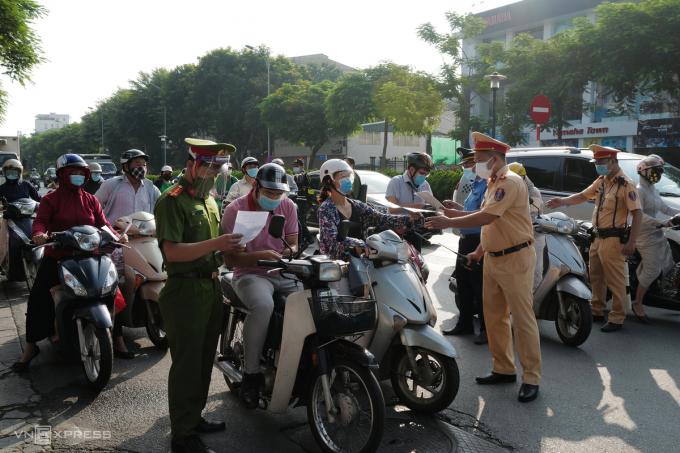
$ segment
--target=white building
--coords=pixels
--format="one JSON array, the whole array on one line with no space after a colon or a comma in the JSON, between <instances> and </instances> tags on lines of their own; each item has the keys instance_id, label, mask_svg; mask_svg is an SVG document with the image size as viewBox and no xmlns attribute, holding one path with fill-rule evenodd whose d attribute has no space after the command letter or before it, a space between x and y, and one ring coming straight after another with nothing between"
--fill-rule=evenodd
<instances>
[{"instance_id":1,"label":"white building","mask_svg":"<svg viewBox=\"0 0 680 453\"><path fill-rule=\"evenodd\" d=\"M35 120L35 133L37 134L48 130L61 128L69 124L70 120L70 116L67 114L62 114L50 113L48 114L40 114L36 115Z\"/></svg>"},{"instance_id":2,"label":"white building","mask_svg":"<svg viewBox=\"0 0 680 453\"><path fill-rule=\"evenodd\" d=\"M569 146L586 147L594 142L628 151L648 154L654 152L673 159L673 151L680 151L680 119L673 118L674 103L664 94L639 96L631 113L620 112L611 96L603 96L604 88L591 82L583 94L584 103L592 107L584 112L574 112L573 118L569 118L570 126L564 129L562 143ZM603 0L525 0L476 14L487 22L487 28L476 39L463 41L463 49L468 56L474 56L478 43L500 41L508 45L519 33L527 33L539 39L548 39L561 31L572 27L574 18L581 17L595 20L594 8ZM542 131L540 141L536 140L535 127L525 128L525 136L528 146L549 146L557 144L556 137L552 131ZM471 114L487 119L491 113L490 95L474 95ZM498 99L503 99L503 83L498 93ZM507 84L511 85L512 81L508 79Z\"/></svg>"}]
</instances>

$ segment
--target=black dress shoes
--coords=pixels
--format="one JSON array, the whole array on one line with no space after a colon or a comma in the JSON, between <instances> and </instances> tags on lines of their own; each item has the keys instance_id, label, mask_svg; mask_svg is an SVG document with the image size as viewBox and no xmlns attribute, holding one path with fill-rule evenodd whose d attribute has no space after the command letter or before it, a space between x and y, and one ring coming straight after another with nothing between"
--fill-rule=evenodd
<instances>
[{"instance_id":1,"label":"black dress shoes","mask_svg":"<svg viewBox=\"0 0 680 453\"><path fill-rule=\"evenodd\" d=\"M259 403L260 388L264 385L264 378L262 373L253 373L255 374L244 373L242 383L240 389L240 398L245 407L249 409L254 409L258 407Z\"/></svg>"},{"instance_id":2,"label":"black dress shoes","mask_svg":"<svg viewBox=\"0 0 680 453\"><path fill-rule=\"evenodd\" d=\"M171 444L171 453L215 453L215 451L207 447L197 435L192 435L177 439L172 439Z\"/></svg>"},{"instance_id":3,"label":"black dress shoes","mask_svg":"<svg viewBox=\"0 0 680 453\"><path fill-rule=\"evenodd\" d=\"M603 326L602 326L600 330L605 333L614 332L619 330L622 328L622 324L619 324L608 322Z\"/></svg>"},{"instance_id":4,"label":"black dress shoes","mask_svg":"<svg viewBox=\"0 0 680 453\"><path fill-rule=\"evenodd\" d=\"M473 334L474 332L473 327L470 325L466 325L459 323L454 327L454 328L446 330L442 330L442 334L447 335L458 335Z\"/></svg>"},{"instance_id":5,"label":"black dress shoes","mask_svg":"<svg viewBox=\"0 0 680 453\"><path fill-rule=\"evenodd\" d=\"M523 383L520 388L518 396L518 402L529 402L534 400L537 398L539 391L539 386L530 384Z\"/></svg>"},{"instance_id":6,"label":"black dress shoes","mask_svg":"<svg viewBox=\"0 0 680 453\"><path fill-rule=\"evenodd\" d=\"M209 422L202 417L195 429L196 432L204 434L217 432L226 430L226 426L224 422Z\"/></svg>"},{"instance_id":7,"label":"black dress shoes","mask_svg":"<svg viewBox=\"0 0 680 453\"><path fill-rule=\"evenodd\" d=\"M511 375L492 372L485 376L475 378L477 384L482 385L492 385L508 383L512 383L516 382L516 375L514 374Z\"/></svg>"}]
</instances>

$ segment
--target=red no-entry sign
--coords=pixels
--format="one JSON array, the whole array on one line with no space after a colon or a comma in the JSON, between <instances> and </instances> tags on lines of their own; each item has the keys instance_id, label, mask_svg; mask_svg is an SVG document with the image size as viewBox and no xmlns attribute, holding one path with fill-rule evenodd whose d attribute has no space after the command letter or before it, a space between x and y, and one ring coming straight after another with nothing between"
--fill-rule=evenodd
<instances>
[{"instance_id":1,"label":"red no-entry sign","mask_svg":"<svg viewBox=\"0 0 680 453\"><path fill-rule=\"evenodd\" d=\"M530 108L530 115L532 119L533 119L537 126L537 140L540 140L540 125L548 122L550 118L551 112L551 104L547 96L543 95L536 95L532 101Z\"/></svg>"}]
</instances>

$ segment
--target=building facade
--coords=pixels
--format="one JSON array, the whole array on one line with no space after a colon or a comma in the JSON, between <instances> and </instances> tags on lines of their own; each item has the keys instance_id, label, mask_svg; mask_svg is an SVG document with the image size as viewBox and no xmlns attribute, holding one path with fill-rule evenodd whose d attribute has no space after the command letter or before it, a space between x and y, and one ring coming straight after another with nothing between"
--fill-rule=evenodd
<instances>
[{"instance_id":1,"label":"building facade","mask_svg":"<svg viewBox=\"0 0 680 453\"><path fill-rule=\"evenodd\" d=\"M576 112L569 120L570 126L564 129L562 145L584 147L596 143L642 154L658 153L672 161L680 161L675 155L680 149L680 120L673 114L679 110L677 106L666 94L651 94L638 97L631 111L623 112L612 97L606 94L605 88L591 82L582 94L584 103L589 107L582 112ZM603 0L525 0L476 14L488 24L483 32L474 39L463 41L463 48L468 56L474 56L477 44L501 40L507 47L515 36L521 33L527 33L538 39L547 39L564 30L573 27L573 19L580 17L595 21L595 9ZM539 141L532 126L524 130L526 145L532 147L558 145L557 136L550 130L541 132ZM491 110L490 95L472 95L473 104L470 114L489 119ZM501 100L505 89L502 84L498 95ZM507 80L504 85L511 86L512 80Z\"/></svg>"},{"instance_id":2,"label":"building facade","mask_svg":"<svg viewBox=\"0 0 680 453\"><path fill-rule=\"evenodd\" d=\"M50 113L48 114L40 114L36 115L35 122L35 133L37 134L48 130L61 128L69 124L70 120L70 116L67 114L62 114Z\"/></svg>"}]
</instances>

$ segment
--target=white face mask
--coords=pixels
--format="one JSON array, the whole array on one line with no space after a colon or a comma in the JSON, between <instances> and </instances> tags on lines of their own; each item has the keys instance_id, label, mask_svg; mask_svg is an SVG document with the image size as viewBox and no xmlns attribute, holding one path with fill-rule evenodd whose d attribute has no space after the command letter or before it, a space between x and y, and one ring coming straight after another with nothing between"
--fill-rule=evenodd
<instances>
[{"instance_id":1,"label":"white face mask","mask_svg":"<svg viewBox=\"0 0 680 453\"><path fill-rule=\"evenodd\" d=\"M477 162L475 165L475 172L479 177L483 179L487 179L491 177L492 173L491 167L490 169L488 164L492 161L490 160L489 160L485 162Z\"/></svg>"}]
</instances>

